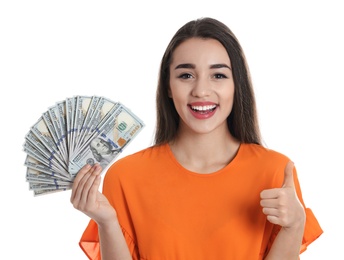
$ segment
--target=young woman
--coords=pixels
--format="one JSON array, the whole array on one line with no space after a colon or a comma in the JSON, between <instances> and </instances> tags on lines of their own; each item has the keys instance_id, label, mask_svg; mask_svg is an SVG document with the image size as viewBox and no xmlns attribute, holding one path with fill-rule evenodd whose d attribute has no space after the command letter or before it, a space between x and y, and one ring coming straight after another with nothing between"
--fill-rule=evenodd
<instances>
[{"instance_id":1,"label":"young woman","mask_svg":"<svg viewBox=\"0 0 344 260\"><path fill-rule=\"evenodd\" d=\"M245 259L298 259L301 252L323 232L311 210L305 207L295 168L287 156L262 146L256 112L256 105L250 75L242 49L237 39L227 26L213 18L202 18L187 23L177 31L167 48L162 59L157 92L157 125L154 145L117 161L111 166L104 177L103 192L99 192L101 166L88 164L80 170L74 182L71 198L73 206L92 218L80 241L80 246L90 259L138 259L157 260L170 259L182 260Z\"/></svg>"}]
</instances>

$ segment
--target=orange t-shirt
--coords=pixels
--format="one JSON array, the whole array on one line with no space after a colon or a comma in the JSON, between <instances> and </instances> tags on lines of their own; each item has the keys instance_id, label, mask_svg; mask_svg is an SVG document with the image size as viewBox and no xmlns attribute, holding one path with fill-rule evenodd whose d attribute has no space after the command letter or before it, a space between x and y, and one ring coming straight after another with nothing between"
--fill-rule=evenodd
<instances>
[{"instance_id":1,"label":"orange t-shirt","mask_svg":"<svg viewBox=\"0 0 344 260\"><path fill-rule=\"evenodd\" d=\"M282 187L284 176L284 169L289 159L285 156L277 152L255 144L241 144L236 156L225 168L210 174L201 174L189 171L179 164L172 153L168 144L148 148L119 160L111 166L105 176L103 186L103 192L115 209L130 251L134 259L157 260L168 260L175 259L179 260L248 259L262 259L269 249L280 228L267 221L260 205L260 192L265 189ZM97 225L92 219L80 239L80 246L90 259L100 259L98 234ZM306 208L306 224L301 252L323 232L311 210ZM294 178L298 197L305 207L295 169Z\"/></svg>"}]
</instances>

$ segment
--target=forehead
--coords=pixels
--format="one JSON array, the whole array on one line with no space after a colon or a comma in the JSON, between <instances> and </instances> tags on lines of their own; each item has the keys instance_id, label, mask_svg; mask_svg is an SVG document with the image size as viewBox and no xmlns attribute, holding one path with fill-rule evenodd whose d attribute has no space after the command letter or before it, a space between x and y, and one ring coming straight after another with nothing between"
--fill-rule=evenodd
<instances>
[{"instance_id":1,"label":"forehead","mask_svg":"<svg viewBox=\"0 0 344 260\"><path fill-rule=\"evenodd\" d=\"M202 62L226 63L230 64L230 59L226 50L224 46L217 40L210 38L191 38L178 45L174 51L173 56L172 63L182 63L197 62L195 61Z\"/></svg>"}]
</instances>

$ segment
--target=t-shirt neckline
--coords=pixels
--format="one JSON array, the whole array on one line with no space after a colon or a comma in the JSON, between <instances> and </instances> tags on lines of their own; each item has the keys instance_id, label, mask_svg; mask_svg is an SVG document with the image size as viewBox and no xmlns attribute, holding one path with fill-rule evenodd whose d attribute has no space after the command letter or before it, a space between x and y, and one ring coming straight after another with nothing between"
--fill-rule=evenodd
<instances>
[{"instance_id":1,"label":"t-shirt neckline","mask_svg":"<svg viewBox=\"0 0 344 260\"><path fill-rule=\"evenodd\" d=\"M208 173L200 173L189 170L180 164L178 160L175 157L169 144L167 143L165 146L165 148L169 157L177 167L186 173L194 176L208 178L214 176L220 175L221 173L226 172L226 170L236 164L237 162L240 158L242 153L243 153L244 145L243 143L240 143L238 150L236 154L232 160L224 167L214 172Z\"/></svg>"}]
</instances>

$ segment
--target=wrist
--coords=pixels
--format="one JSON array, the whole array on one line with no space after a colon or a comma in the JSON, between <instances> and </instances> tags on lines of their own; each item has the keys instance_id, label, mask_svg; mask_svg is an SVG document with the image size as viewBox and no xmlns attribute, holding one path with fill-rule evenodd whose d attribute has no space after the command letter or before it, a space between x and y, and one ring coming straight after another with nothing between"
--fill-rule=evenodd
<instances>
[{"instance_id":1,"label":"wrist","mask_svg":"<svg viewBox=\"0 0 344 260\"><path fill-rule=\"evenodd\" d=\"M119 223L117 217L118 216L111 216L113 217L102 220L97 220L99 221L95 220L95 221L97 224L99 229L104 229L104 230L113 228L114 227L118 225L119 225Z\"/></svg>"}]
</instances>

